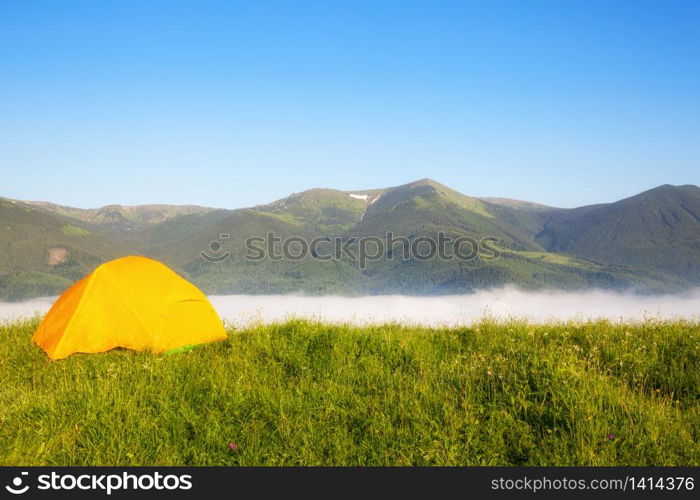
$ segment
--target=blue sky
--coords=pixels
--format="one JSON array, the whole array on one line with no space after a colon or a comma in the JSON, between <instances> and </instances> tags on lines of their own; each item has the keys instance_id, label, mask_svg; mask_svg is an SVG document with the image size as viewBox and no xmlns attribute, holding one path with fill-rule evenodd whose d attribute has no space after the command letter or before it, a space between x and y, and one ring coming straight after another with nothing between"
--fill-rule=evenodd
<instances>
[{"instance_id":1,"label":"blue sky","mask_svg":"<svg viewBox=\"0 0 700 500\"><path fill-rule=\"evenodd\" d=\"M187 203L234 208L270 201L315 186L350 190L390 186L430 177L471 196L510 196L564 207L618 199L661 184L700 184L700 2L492 1L317 1L63 1L2 0L0 8L0 196L44 200L82 207L119 203Z\"/></svg>"}]
</instances>

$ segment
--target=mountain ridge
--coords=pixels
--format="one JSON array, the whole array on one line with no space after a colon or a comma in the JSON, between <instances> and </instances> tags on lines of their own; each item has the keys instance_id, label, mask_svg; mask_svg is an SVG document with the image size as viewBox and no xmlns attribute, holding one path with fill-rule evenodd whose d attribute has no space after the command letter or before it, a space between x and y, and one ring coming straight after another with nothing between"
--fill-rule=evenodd
<instances>
[{"instance_id":1,"label":"mountain ridge","mask_svg":"<svg viewBox=\"0 0 700 500\"><path fill-rule=\"evenodd\" d=\"M345 191L315 187L265 204L233 210L189 205L107 205L94 209L80 209L44 202L0 199L0 298L17 300L31 296L58 293L100 263L125 254L141 254L162 260L209 293L281 293L300 290L309 293L460 293L507 284L528 288L586 289L596 287L661 292L676 291L700 284L700 187L663 185L617 201L568 209L549 207L530 201L470 197L428 178L393 187ZM377 238L391 232L412 240L444 234L453 237L496 238L501 257L493 263L378 259L362 270L348 258L324 262L310 258L292 262L276 261L251 262L244 260L246 238L264 236L270 232L285 237ZM221 235L230 235L224 243L231 257L221 264L212 264L201 257Z\"/></svg>"}]
</instances>

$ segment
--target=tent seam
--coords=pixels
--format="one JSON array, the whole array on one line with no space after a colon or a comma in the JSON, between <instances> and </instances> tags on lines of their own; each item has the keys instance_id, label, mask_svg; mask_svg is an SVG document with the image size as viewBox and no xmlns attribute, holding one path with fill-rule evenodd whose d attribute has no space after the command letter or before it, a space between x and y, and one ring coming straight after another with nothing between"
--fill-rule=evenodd
<instances>
[{"instance_id":1,"label":"tent seam","mask_svg":"<svg viewBox=\"0 0 700 500\"><path fill-rule=\"evenodd\" d=\"M70 331L70 328L75 318L79 316L79 311L81 310L87 296L91 289L96 275L101 269L102 265L99 265L89 276L88 281L84 290L80 297L73 313L69 319L68 322L63 330L65 332L60 337L54 348L54 353L60 352L59 350L66 337L65 333Z\"/></svg>"},{"instance_id":2,"label":"tent seam","mask_svg":"<svg viewBox=\"0 0 700 500\"><path fill-rule=\"evenodd\" d=\"M149 328L139 313L138 310L134 304L129 298L127 294L121 289L116 280L114 280L110 273L106 273L109 280L114 286L119 293L122 298L126 301L131 308L141 324L147 332L151 334L155 341L155 335L153 331ZM151 350L154 346L150 346Z\"/></svg>"},{"instance_id":3,"label":"tent seam","mask_svg":"<svg viewBox=\"0 0 700 500\"><path fill-rule=\"evenodd\" d=\"M159 339L163 335L166 323L165 318L166 318L169 305L174 302L171 299L175 283L175 281L171 278L168 284L168 292L165 299L164 304L164 313L160 320L159 331Z\"/></svg>"}]
</instances>

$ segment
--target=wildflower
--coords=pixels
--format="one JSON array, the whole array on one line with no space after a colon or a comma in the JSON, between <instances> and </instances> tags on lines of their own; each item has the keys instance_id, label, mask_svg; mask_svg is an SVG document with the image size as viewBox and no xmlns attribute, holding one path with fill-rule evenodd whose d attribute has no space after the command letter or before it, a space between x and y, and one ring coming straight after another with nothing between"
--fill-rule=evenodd
<instances>
[{"instance_id":1,"label":"wildflower","mask_svg":"<svg viewBox=\"0 0 700 500\"><path fill-rule=\"evenodd\" d=\"M234 442L230 442L228 446L231 451L234 451L238 449L238 447L236 443Z\"/></svg>"},{"instance_id":2,"label":"wildflower","mask_svg":"<svg viewBox=\"0 0 700 500\"><path fill-rule=\"evenodd\" d=\"M607 437L610 441L614 441L615 439L615 435L613 433L609 433L607 436Z\"/></svg>"}]
</instances>

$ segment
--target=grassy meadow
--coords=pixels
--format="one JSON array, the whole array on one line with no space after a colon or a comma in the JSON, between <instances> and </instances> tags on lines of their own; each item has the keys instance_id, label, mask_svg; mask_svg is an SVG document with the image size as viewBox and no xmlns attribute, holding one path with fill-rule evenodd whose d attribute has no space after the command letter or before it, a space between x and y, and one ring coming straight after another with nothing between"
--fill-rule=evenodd
<instances>
[{"instance_id":1,"label":"grassy meadow","mask_svg":"<svg viewBox=\"0 0 700 500\"><path fill-rule=\"evenodd\" d=\"M427 328L392 325L357 327L297 321L229 330L229 340L168 356L120 350L98 355L76 355L54 363L29 340L39 320L0 325L0 465L696 465L700 464L700 323L650 321L633 325L601 322L536 325L485 321L468 328Z\"/></svg>"}]
</instances>

